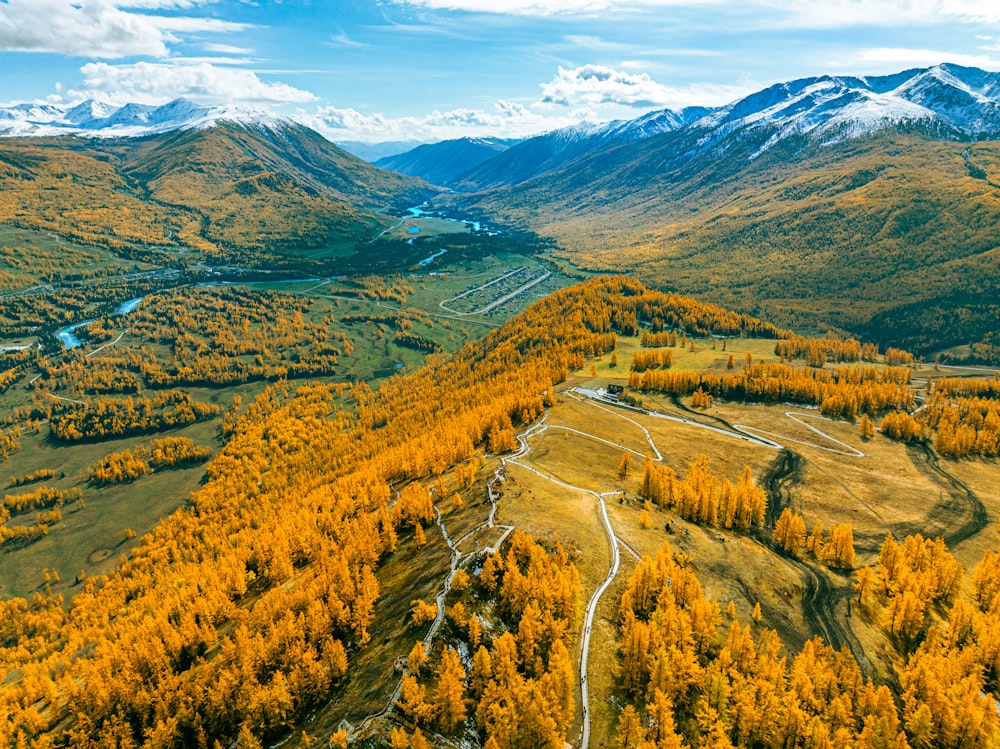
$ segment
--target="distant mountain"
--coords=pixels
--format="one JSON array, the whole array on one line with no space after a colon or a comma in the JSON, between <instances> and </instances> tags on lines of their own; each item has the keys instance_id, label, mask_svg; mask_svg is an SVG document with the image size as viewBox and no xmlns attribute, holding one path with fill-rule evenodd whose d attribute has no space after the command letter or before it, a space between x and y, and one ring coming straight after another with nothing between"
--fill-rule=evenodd
<instances>
[{"instance_id":1,"label":"distant mountain","mask_svg":"<svg viewBox=\"0 0 1000 749\"><path fill-rule=\"evenodd\" d=\"M355 141L347 141L337 140L336 145L354 155L370 163L374 163L382 158L404 153L424 144L424 142L416 140L396 141L389 141L374 143Z\"/></svg>"},{"instance_id":2,"label":"distant mountain","mask_svg":"<svg viewBox=\"0 0 1000 749\"><path fill-rule=\"evenodd\" d=\"M123 247L139 245L188 246L248 265L271 263L317 248L350 249L359 241L372 238L391 223L384 210L419 203L438 191L418 179L382 171L335 146L314 131L285 119L231 110L206 112L183 101L158 108L135 106L109 111L92 103L60 114L59 121L83 128L78 135L53 138L8 138L0 140L0 221L57 232L85 242ZM141 128L163 128L167 131L140 137L109 137L109 131L134 133Z\"/></svg>"},{"instance_id":3,"label":"distant mountain","mask_svg":"<svg viewBox=\"0 0 1000 749\"><path fill-rule=\"evenodd\" d=\"M164 105L154 106L131 103L117 108L91 99L69 108L47 105L22 104L0 109L0 137L30 137L72 135L101 138L139 137L179 130L192 130L210 128L222 122L236 123L249 127L277 128L292 125L291 120L278 115L246 107L232 106L202 106L184 99L178 99Z\"/></svg>"},{"instance_id":4,"label":"distant mountain","mask_svg":"<svg viewBox=\"0 0 1000 749\"><path fill-rule=\"evenodd\" d=\"M489 159L520 143L519 139L473 138L466 137L432 144L426 144L404 153L380 159L374 162L378 167L408 175L419 177L433 184L448 186L458 177Z\"/></svg>"},{"instance_id":5,"label":"distant mountain","mask_svg":"<svg viewBox=\"0 0 1000 749\"><path fill-rule=\"evenodd\" d=\"M539 175L564 167L575 159L591 151L643 139L674 130L714 110L693 106L680 112L665 110L652 112L632 121L615 121L605 124L583 123L530 138L506 150L455 178L448 186L461 191L472 192L519 184Z\"/></svg>"},{"instance_id":6,"label":"distant mountain","mask_svg":"<svg viewBox=\"0 0 1000 749\"><path fill-rule=\"evenodd\" d=\"M645 280L758 314L786 325L815 326L825 322L875 338L891 328L890 338L926 353L979 338L996 327L995 299L1000 297L1000 99L1000 75L950 64L886 76L866 78L823 76L776 85L661 134L625 142L613 139L527 181L471 196L445 195L437 202L554 237L565 249L562 254L585 269L635 273ZM534 139L499 156L508 160L538 141ZM904 306L908 323L888 324Z\"/></svg>"}]
</instances>

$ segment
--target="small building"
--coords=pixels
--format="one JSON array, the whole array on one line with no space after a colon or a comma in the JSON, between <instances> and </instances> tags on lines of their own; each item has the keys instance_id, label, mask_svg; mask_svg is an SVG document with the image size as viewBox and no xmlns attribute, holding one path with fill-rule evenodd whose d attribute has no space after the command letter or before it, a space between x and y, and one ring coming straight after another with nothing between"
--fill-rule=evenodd
<instances>
[{"instance_id":1,"label":"small building","mask_svg":"<svg viewBox=\"0 0 1000 749\"><path fill-rule=\"evenodd\" d=\"M607 397L615 400L619 400L624 392L624 388L622 385L614 384L609 384L606 388Z\"/></svg>"}]
</instances>

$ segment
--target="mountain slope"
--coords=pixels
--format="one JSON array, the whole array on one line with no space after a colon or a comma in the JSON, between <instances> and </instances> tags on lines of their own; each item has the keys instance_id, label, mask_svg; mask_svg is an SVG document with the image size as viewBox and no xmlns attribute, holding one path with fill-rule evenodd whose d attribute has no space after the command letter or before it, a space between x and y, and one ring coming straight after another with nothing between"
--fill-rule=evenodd
<instances>
[{"instance_id":1,"label":"mountain slope","mask_svg":"<svg viewBox=\"0 0 1000 749\"><path fill-rule=\"evenodd\" d=\"M472 192L519 184L536 176L565 167L575 159L590 152L650 137L677 129L707 114L711 109L692 107L679 112L664 110L653 112L631 121L615 121L604 125L582 124L546 133L524 141L459 176L449 185L460 191Z\"/></svg>"},{"instance_id":2,"label":"mountain slope","mask_svg":"<svg viewBox=\"0 0 1000 749\"><path fill-rule=\"evenodd\" d=\"M421 178L433 184L442 185L450 185L455 178L469 171L485 161L517 144L519 140L507 140L495 138L461 138L432 144L425 144L404 153L382 158L374 162L379 168Z\"/></svg>"},{"instance_id":3,"label":"mountain slope","mask_svg":"<svg viewBox=\"0 0 1000 749\"><path fill-rule=\"evenodd\" d=\"M430 187L421 181L380 170L343 151L311 130L287 121L242 123L223 121L211 127L176 130L142 138L114 139L55 138L5 139L0 142L0 220L59 232L87 242L115 245L134 243L191 246L208 251L222 249L230 256L255 263L263 252L353 243L376 234L387 222L375 212L397 204L413 204L433 193Z\"/></svg>"},{"instance_id":4,"label":"mountain slope","mask_svg":"<svg viewBox=\"0 0 1000 749\"><path fill-rule=\"evenodd\" d=\"M571 261L591 270L631 271L653 282L771 317L782 324L812 326L829 323L890 342L889 334L872 329L869 321L906 305L927 304L934 318L950 314L962 289L972 316L938 341L926 335L916 321L911 327L893 326L891 339L929 353L997 327L989 304L976 301L1000 290L1000 167L1000 144L990 141L967 142L998 134L998 75L949 65L874 79L812 79L771 87L677 130L654 137L591 151L567 166L510 188L471 197L447 197L450 202L556 237Z\"/></svg>"},{"instance_id":5,"label":"mountain slope","mask_svg":"<svg viewBox=\"0 0 1000 749\"><path fill-rule=\"evenodd\" d=\"M371 143L347 140L337 140L336 145L354 155L372 164L379 159L404 153L424 144L418 140L396 141L387 141Z\"/></svg>"}]
</instances>

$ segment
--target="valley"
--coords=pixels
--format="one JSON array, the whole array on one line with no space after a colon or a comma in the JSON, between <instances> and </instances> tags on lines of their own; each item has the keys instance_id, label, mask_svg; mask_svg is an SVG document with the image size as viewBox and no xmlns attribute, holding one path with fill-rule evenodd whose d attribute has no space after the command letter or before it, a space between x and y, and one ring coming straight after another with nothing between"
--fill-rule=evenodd
<instances>
[{"instance_id":1,"label":"valley","mask_svg":"<svg viewBox=\"0 0 1000 749\"><path fill-rule=\"evenodd\" d=\"M1000 379L995 371L997 277L992 78L951 65L889 77L792 80L724 107L652 112L633 121L579 126L531 138L427 145L375 168L295 122L181 105L103 112L89 135L68 119L24 124L0 146L0 741L8 747L342 747L438 749L813 747L988 749L1000 740ZM953 101L977 91L978 120ZM870 105L890 114L871 126Z\"/></svg>"}]
</instances>

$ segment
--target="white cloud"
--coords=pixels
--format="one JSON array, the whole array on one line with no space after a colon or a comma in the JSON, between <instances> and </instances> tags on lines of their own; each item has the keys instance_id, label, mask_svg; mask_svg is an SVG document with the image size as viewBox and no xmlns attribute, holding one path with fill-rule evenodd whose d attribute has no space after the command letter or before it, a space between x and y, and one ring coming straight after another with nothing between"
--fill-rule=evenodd
<instances>
[{"instance_id":1,"label":"white cloud","mask_svg":"<svg viewBox=\"0 0 1000 749\"><path fill-rule=\"evenodd\" d=\"M143 16L124 12L106 2L89 2L76 6L64 0L10 0L4 5L0 5L0 50L56 52L72 55L114 58L136 55L166 56L168 36Z\"/></svg>"},{"instance_id":2,"label":"white cloud","mask_svg":"<svg viewBox=\"0 0 1000 749\"><path fill-rule=\"evenodd\" d=\"M0 5L0 50L38 52L52 52L69 55L110 59L134 56L166 57L169 53L168 45L179 40L172 32L200 33L224 33L248 28L245 24L180 16L157 16L131 12L122 8L167 9L189 8L204 3L191 0L8 0Z\"/></svg>"},{"instance_id":3,"label":"white cloud","mask_svg":"<svg viewBox=\"0 0 1000 749\"><path fill-rule=\"evenodd\" d=\"M713 84L696 84L682 88L666 86L655 81L646 73L628 73L597 65L586 65L573 69L559 68L555 77L549 82L541 85L542 91L541 105L557 105L570 107L612 104L644 109L663 107L679 108L695 105L711 106L724 104L749 93L750 89L740 86L728 86Z\"/></svg>"},{"instance_id":4,"label":"white cloud","mask_svg":"<svg viewBox=\"0 0 1000 749\"><path fill-rule=\"evenodd\" d=\"M893 73L903 69L917 67L928 67L943 63L949 63L992 70L1000 70L1000 58L988 55L981 55L937 50L881 47L858 50L848 56L829 61L828 66L853 74L862 69L870 74L881 73Z\"/></svg>"},{"instance_id":5,"label":"white cloud","mask_svg":"<svg viewBox=\"0 0 1000 749\"><path fill-rule=\"evenodd\" d=\"M353 48L364 48L370 45L355 40L349 37L343 30L339 30L336 34L331 35L328 42L331 46Z\"/></svg>"},{"instance_id":6,"label":"white cloud","mask_svg":"<svg viewBox=\"0 0 1000 749\"><path fill-rule=\"evenodd\" d=\"M207 52L228 55L251 55L255 53L253 49L224 44L211 43L207 43L200 46Z\"/></svg>"},{"instance_id":7,"label":"white cloud","mask_svg":"<svg viewBox=\"0 0 1000 749\"><path fill-rule=\"evenodd\" d=\"M573 121L569 118L544 118L515 102L497 101L491 111L472 109L458 109L444 112L434 111L426 115L389 118L380 113L364 114L352 108L321 107L314 113L299 112L294 119L320 132L332 140L356 140L370 142L398 140L421 140L427 142L467 136L473 137L489 135L513 137L522 137L569 124Z\"/></svg>"},{"instance_id":8,"label":"white cloud","mask_svg":"<svg viewBox=\"0 0 1000 749\"><path fill-rule=\"evenodd\" d=\"M81 89L67 95L90 98L121 104L132 102L159 104L181 97L212 104L225 103L278 104L309 102L317 99L312 93L281 83L263 82L253 71L216 66L205 62L194 64L179 64L141 62L129 65L113 65L105 63L88 63L80 69L85 78Z\"/></svg>"}]
</instances>

